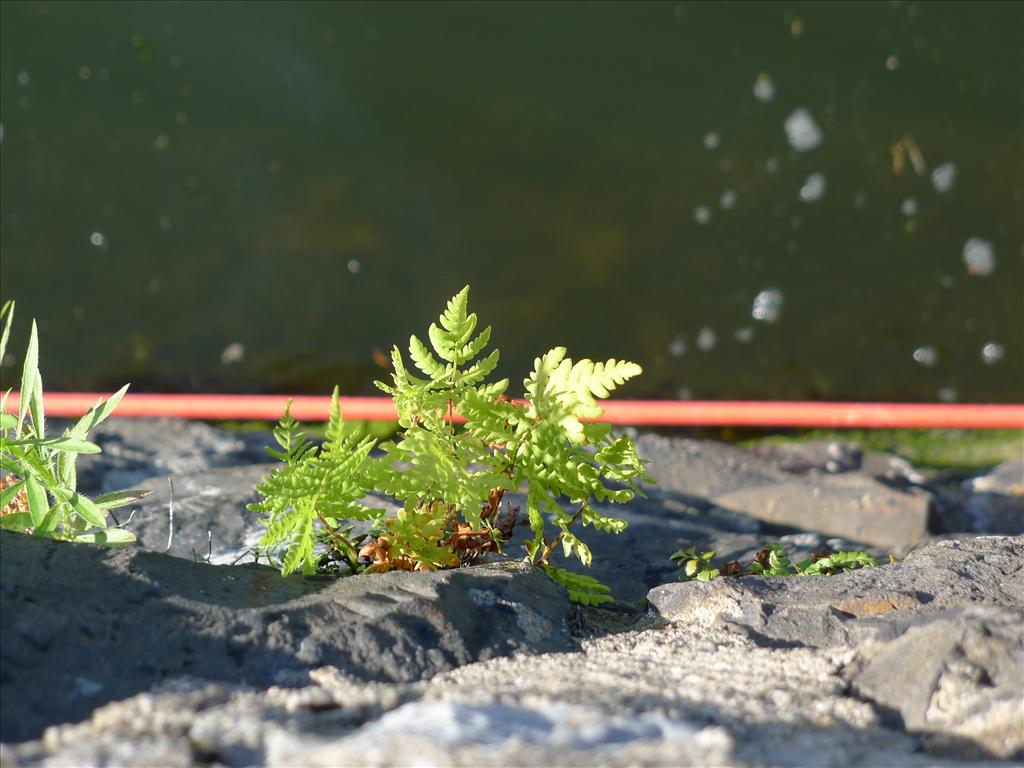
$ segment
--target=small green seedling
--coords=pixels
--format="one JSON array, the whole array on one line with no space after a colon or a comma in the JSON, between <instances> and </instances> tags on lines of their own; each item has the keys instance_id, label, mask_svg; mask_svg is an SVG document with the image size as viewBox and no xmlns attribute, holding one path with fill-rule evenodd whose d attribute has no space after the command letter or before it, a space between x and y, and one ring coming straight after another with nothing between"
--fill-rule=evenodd
<instances>
[{"instance_id":1,"label":"small green seedling","mask_svg":"<svg viewBox=\"0 0 1024 768\"><path fill-rule=\"evenodd\" d=\"M830 575L862 568L878 566L879 562L869 554L859 551L846 551L835 553L820 553L815 557L805 559L793 566L800 575ZM890 561L895 563L895 559L890 555Z\"/></svg>"},{"instance_id":2,"label":"small green seedling","mask_svg":"<svg viewBox=\"0 0 1024 768\"><path fill-rule=\"evenodd\" d=\"M0 481L0 528L71 541L112 546L135 542L134 535L120 526L110 527L106 517L113 509L132 504L148 495L149 491L131 490L115 492L92 499L77 491L76 459L80 453L100 453L100 447L87 440L90 430L109 416L128 388L124 387L107 400L101 399L72 427L55 437L46 437L42 382L38 366L38 334L34 321L22 369L19 413L7 413L6 406L11 390L5 391L0 400L0 468L4 474ZM14 313L14 303L9 301L0 310L3 329L0 339L0 360L4 356Z\"/></svg>"},{"instance_id":3,"label":"small green seedling","mask_svg":"<svg viewBox=\"0 0 1024 768\"><path fill-rule=\"evenodd\" d=\"M329 561L344 563L350 572L451 568L474 561L486 552L500 551L518 523L518 509L502 503L507 493L524 490L531 537L526 543L527 558L567 589L572 600L588 605L611 600L607 587L591 577L554 566L550 560L556 549L589 567L593 556L573 526L591 526L602 532L619 533L627 526L624 520L602 514L592 502L623 503L642 493L637 483L651 481L630 437L613 435L609 424L592 421L604 412L597 402L642 370L637 364L613 359L604 362L572 361L561 346L536 359L533 372L524 380L524 400L514 401L505 396L508 380L486 381L498 364L498 350L485 353L492 332L489 326L477 333L477 315L468 311L468 286L452 298L438 320L427 329L429 345L412 335L407 350L418 374L410 371L397 346L392 351L393 372L390 383L375 383L394 399L400 431L378 446L383 455L371 455L375 440L347 438L335 391L327 437L319 451L304 439L287 411L275 435L282 450L273 454L284 463L256 488L263 500L250 506L267 528L260 545L268 554L282 550L281 571L311 573ZM394 516L359 503L371 490L392 497L402 509ZM568 513L558 502L567 499L576 509ZM327 545L327 555L317 554L316 541ZM464 427L456 427L456 413L466 420ZM354 524L360 524L364 533L353 537Z\"/></svg>"},{"instance_id":4,"label":"small green seedling","mask_svg":"<svg viewBox=\"0 0 1024 768\"><path fill-rule=\"evenodd\" d=\"M719 568L714 566L715 549L697 554L695 547L680 550L669 557L682 567L678 580L707 582L722 576L758 575L763 576L793 576L830 575L878 565L878 561L866 552L856 551L830 552L826 547L811 557L793 564L788 553L780 544L771 543L758 552L754 559L743 568L734 560ZM890 562L897 562L891 555Z\"/></svg>"},{"instance_id":5,"label":"small green seedling","mask_svg":"<svg viewBox=\"0 0 1024 768\"><path fill-rule=\"evenodd\" d=\"M678 551L669 557L683 568L678 578L682 581L688 581L693 580L707 582L717 578L720 574L720 570L712 565L712 558L717 554L714 550L697 553L694 546Z\"/></svg>"},{"instance_id":6,"label":"small green seedling","mask_svg":"<svg viewBox=\"0 0 1024 768\"><path fill-rule=\"evenodd\" d=\"M767 576L787 576L793 574L792 565L787 552L780 544L772 543L757 553L754 560L745 567L748 574Z\"/></svg>"}]
</instances>

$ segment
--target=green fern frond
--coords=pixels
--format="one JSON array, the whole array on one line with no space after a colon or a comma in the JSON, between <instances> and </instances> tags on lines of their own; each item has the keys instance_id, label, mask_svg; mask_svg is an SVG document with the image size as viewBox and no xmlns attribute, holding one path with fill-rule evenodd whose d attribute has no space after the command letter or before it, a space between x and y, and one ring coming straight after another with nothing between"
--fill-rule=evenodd
<instances>
[{"instance_id":1,"label":"green fern frond","mask_svg":"<svg viewBox=\"0 0 1024 768\"><path fill-rule=\"evenodd\" d=\"M549 565L543 565L544 569L548 576L566 588L572 601L585 605L597 605L611 601L610 588L592 577L580 574L573 573L563 568L555 568Z\"/></svg>"}]
</instances>

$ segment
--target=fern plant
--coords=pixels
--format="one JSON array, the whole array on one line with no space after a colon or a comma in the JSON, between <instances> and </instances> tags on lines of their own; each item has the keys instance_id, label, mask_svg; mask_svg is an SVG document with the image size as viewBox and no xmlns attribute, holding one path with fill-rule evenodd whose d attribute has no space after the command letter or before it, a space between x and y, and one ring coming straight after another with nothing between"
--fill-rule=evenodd
<instances>
[{"instance_id":1,"label":"fern plant","mask_svg":"<svg viewBox=\"0 0 1024 768\"><path fill-rule=\"evenodd\" d=\"M22 372L19 409L17 415L7 412L7 403L11 390L7 389L0 399L0 485L0 528L84 543L93 543L111 546L135 542L134 534L116 524L110 528L107 518L113 509L132 504L148 495L149 491L131 490L119 491L91 499L77 490L76 459L80 453L100 453L99 446L87 440L90 430L109 416L128 389L127 385L106 400L101 398L73 427L65 430L61 436L47 437L41 374L38 367L39 350L37 328L33 321ZM4 356L14 313L14 303L9 301L0 310L3 329L0 339L0 360Z\"/></svg>"},{"instance_id":2,"label":"fern plant","mask_svg":"<svg viewBox=\"0 0 1024 768\"><path fill-rule=\"evenodd\" d=\"M333 394L325 442L318 448L313 445L290 414L290 401L273 435L281 450L267 449L281 464L255 488L264 499L246 507L264 516L259 519L267 529L260 542L260 548L268 553L276 547L283 547L282 572L287 574L300 569L307 574L314 572L320 559L315 550L318 538L354 572L359 570L357 548L358 539L354 539L348 521L372 521L384 512L366 507L359 503L369 489L365 468L374 442L372 438L359 439L344 429L336 387Z\"/></svg>"},{"instance_id":3,"label":"fern plant","mask_svg":"<svg viewBox=\"0 0 1024 768\"><path fill-rule=\"evenodd\" d=\"M637 364L618 360L573 362L561 346L536 359L533 371L524 381L525 400L513 401L506 396L509 380L487 381L499 362L498 350L487 351L492 327L478 329L477 315L468 311L468 285L451 299L439 319L428 328L429 346L414 334L407 347L414 373L397 347L392 350L392 382L375 384L394 399L400 430L396 437L381 444L381 457L369 457L372 441L330 447L330 438L318 454L305 444L290 448L294 426L287 412L278 429L283 466L258 488L265 499L251 508L268 515L264 546L286 548L281 570L287 573L302 563L311 568L310 530L336 528L332 520L371 522L370 531L359 540L329 536L328 547L344 554L351 571L424 570L458 566L507 543L520 511L503 502L506 493L524 490L531 536L526 543L526 557L567 589L572 600L594 605L611 599L608 588L592 578L551 564L556 549L589 567L593 555L576 530L589 525L602 532L620 533L627 522L596 510L594 502L624 503L642 492L637 483L650 480L630 438L613 434L609 425L592 421L603 413L599 401L642 370ZM402 510L390 518L358 506L357 499L373 489L397 500ZM332 450L340 462L350 456L343 470L319 470L322 482L284 480L308 462L318 468ZM343 431L335 394L331 417L337 434ZM324 499L337 501L336 514L327 514ZM575 511L565 511L558 501L570 501ZM456 427L456 413L465 419L464 427Z\"/></svg>"}]
</instances>

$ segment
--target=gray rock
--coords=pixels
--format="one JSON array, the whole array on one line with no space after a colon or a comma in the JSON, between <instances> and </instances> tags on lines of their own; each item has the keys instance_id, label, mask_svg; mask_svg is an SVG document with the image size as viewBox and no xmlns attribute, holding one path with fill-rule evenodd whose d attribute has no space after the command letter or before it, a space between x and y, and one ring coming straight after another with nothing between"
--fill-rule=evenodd
<instances>
[{"instance_id":1,"label":"gray rock","mask_svg":"<svg viewBox=\"0 0 1024 768\"><path fill-rule=\"evenodd\" d=\"M661 490L677 493L692 497L710 498L748 487L784 481L790 476L769 461L741 448L717 442L643 434L636 441L638 454L649 463L647 469Z\"/></svg>"},{"instance_id":2,"label":"gray rock","mask_svg":"<svg viewBox=\"0 0 1024 768\"><path fill-rule=\"evenodd\" d=\"M306 688L259 690L189 679L170 681L152 692L103 706L87 722L48 729L43 739L10 750L23 764L128 764L151 748L170 757L169 764L184 764L182 757L228 765L335 766L341 761L370 766L639 765L887 765L912 766L956 764L920 753L917 739L889 726L870 703L849 695L849 684L838 674L844 661L808 648L765 649L739 636L710 635L679 626L639 628L632 632L587 640L578 652L511 657L474 664L415 683L362 683L332 667L312 669Z\"/></svg>"},{"instance_id":3,"label":"gray rock","mask_svg":"<svg viewBox=\"0 0 1024 768\"><path fill-rule=\"evenodd\" d=\"M1024 497L1024 459L1004 462L985 474L971 479L965 483L966 489L973 493L989 493L1015 497Z\"/></svg>"},{"instance_id":4,"label":"gray rock","mask_svg":"<svg viewBox=\"0 0 1024 768\"><path fill-rule=\"evenodd\" d=\"M212 468L271 462L272 458L265 453L264 446L273 445L272 436L267 433L233 432L216 428L201 422L170 418L148 419L121 419L114 417L103 423L93 431L90 438L101 447L103 453L80 456L77 462L80 488L87 493L103 493L136 487L148 478L167 474L186 475L203 472Z\"/></svg>"},{"instance_id":5,"label":"gray rock","mask_svg":"<svg viewBox=\"0 0 1024 768\"><path fill-rule=\"evenodd\" d=\"M291 684L313 666L331 664L366 679L413 680L481 659L520 652L562 650L572 646L567 624L569 608L564 592L539 570L515 563L432 573L393 573L338 579L295 576L286 578L264 566L213 566L132 548L116 550L61 543L0 531L0 593L3 603L0 650L0 740L22 739L38 734L45 725L86 717L97 705L143 691L164 678L184 674L256 685Z\"/></svg>"},{"instance_id":6,"label":"gray rock","mask_svg":"<svg viewBox=\"0 0 1024 768\"><path fill-rule=\"evenodd\" d=\"M248 466L219 468L182 474L152 477L137 484L138 488L150 491L150 495L131 508L132 518L126 526L137 537L138 545L144 549L193 560L207 559L216 564L230 563L258 541L263 532L256 513L247 510L245 505L260 500L254 488L270 470L271 465L257 464ZM173 532L168 550L172 482L174 509ZM125 520L128 513L117 511L120 520Z\"/></svg>"},{"instance_id":7,"label":"gray rock","mask_svg":"<svg viewBox=\"0 0 1024 768\"><path fill-rule=\"evenodd\" d=\"M856 470L861 468L863 453L855 444L835 441L810 441L808 442L762 443L751 449L753 454L786 472L803 475L814 472L831 474Z\"/></svg>"},{"instance_id":8,"label":"gray rock","mask_svg":"<svg viewBox=\"0 0 1024 768\"><path fill-rule=\"evenodd\" d=\"M898 714L907 731L929 733L928 744L932 752L952 749L962 756L964 739L977 744L976 757L1024 758L1024 611L977 606L952 608L930 613L893 640L867 643L858 649L855 663L844 672L856 694Z\"/></svg>"},{"instance_id":9,"label":"gray rock","mask_svg":"<svg viewBox=\"0 0 1024 768\"><path fill-rule=\"evenodd\" d=\"M927 536L931 499L929 494L917 488L895 489L865 476L849 474L831 476L819 475L762 485L750 486L712 497L712 501L718 506L768 522L806 530L814 530L887 549L899 554L904 553Z\"/></svg>"},{"instance_id":10,"label":"gray rock","mask_svg":"<svg viewBox=\"0 0 1024 768\"><path fill-rule=\"evenodd\" d=\"M958 606L987 605L1016 610L1024 609L1024 537L981 537L973 539L942 541L913 552L902 562L825 577L761 577L719 578L709 583L689 582L661 585L650 592L648 598L653 610L663 618L681 623L736 629L766 644L824 647L851 645L870 639L884 640L900 635L929 611Z\"/></svg>"},{"instance_id":11,"label":"gray rock","mask_svg":"<svg viewBox=\"0 0 1024 768\"><path fill-rule=\"evenodd\" d=\"M971 524L971 531L1014 535L1024 533L1024 461L1006 461L984 475L965 481L962 486L964 512Z\"/></svg>"}]
</instances>

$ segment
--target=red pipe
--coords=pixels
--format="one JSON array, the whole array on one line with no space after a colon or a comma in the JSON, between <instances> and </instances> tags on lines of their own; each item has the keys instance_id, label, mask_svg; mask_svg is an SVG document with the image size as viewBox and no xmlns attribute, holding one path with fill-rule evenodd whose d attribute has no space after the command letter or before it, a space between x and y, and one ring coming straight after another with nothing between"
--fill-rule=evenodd
<instances>
[{"instance_id":1,"label":"red pipe","mask_svg":"<svg viewBox=\"0 0 1024 768\"><path fill-rule=\"evenodd\" d=\"M600 420L619 425L654 426L896 428L1024 429L1024 405L783 402L680 401L615 401L604 403L605 412ZM123 417L148 417L163 416L210 420L279 420L288 397L280 395L127 394L114 414ZM396 414L391 399L378 397L341 397L341 407L346 418L357 420L395 420ZM49 393L44 396L46 414L59 417L76 417L86 412L101 395L97 393ZM295 396L290 413L297 419L307 421L326 421L330 400L323 396ZM13 392L8 399L7 410L16 412L19 406L19 393Z\"/></svg>"}]
</instances>

